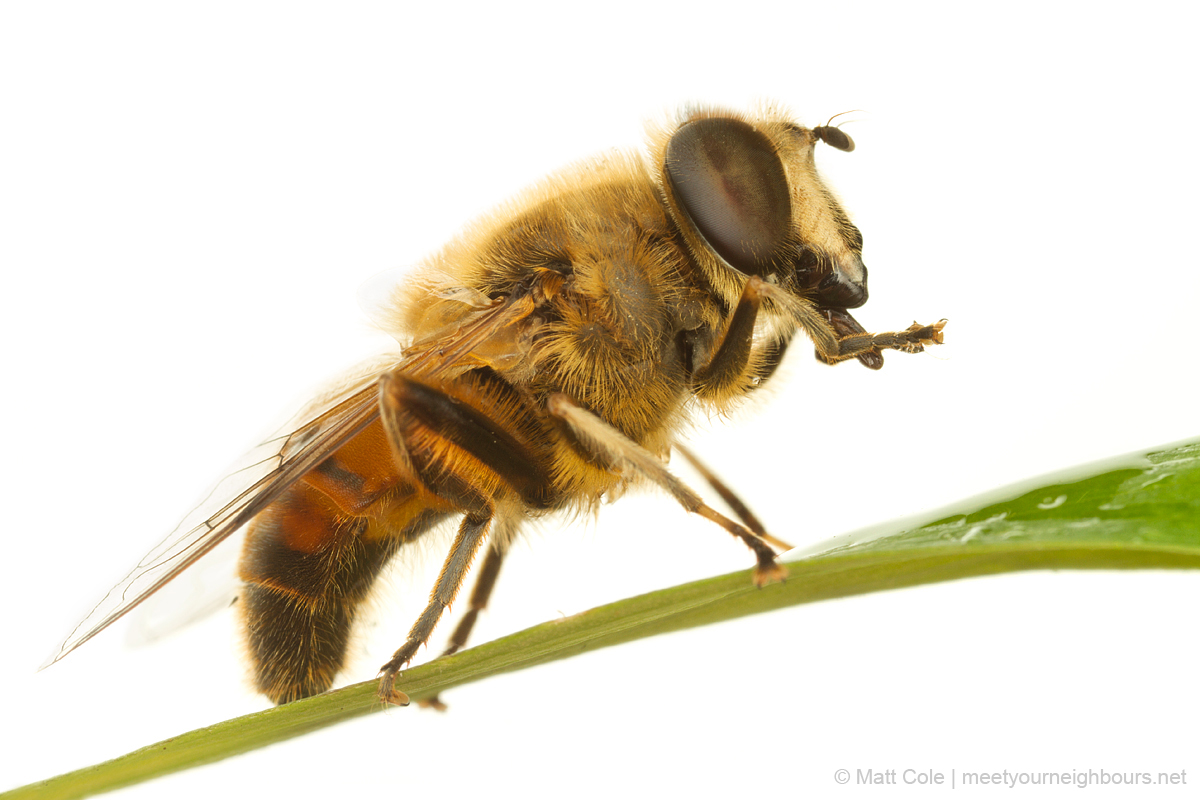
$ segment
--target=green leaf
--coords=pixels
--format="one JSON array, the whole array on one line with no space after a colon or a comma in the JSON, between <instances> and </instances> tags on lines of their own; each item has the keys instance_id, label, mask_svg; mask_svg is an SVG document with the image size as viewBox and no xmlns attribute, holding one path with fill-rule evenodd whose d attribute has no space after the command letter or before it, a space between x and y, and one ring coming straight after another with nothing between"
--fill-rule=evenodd
<instances>
[{"instance_id":1,"label":"green leaf","mask_svg":"<svg viewBox=\"0 0 1200 800\"><path fill-rule=\"evenodd\" d=\"M821 548L787 559L790 576L786 582L755 590L748 571L724 575L631 598L538 626L406 671L397 685L414 700L423 700L458 685L636 639L813 601L973 576L1032 569L1200 568L1200 439L1146 453L1090 465L974 499L925 521L902 520L836 539ZM235 755L381 709L373 680L289 705L233 719L145 747L125 756L6 793L3 797L75 798L105 791Z\"/></svg>"}]
</instances>

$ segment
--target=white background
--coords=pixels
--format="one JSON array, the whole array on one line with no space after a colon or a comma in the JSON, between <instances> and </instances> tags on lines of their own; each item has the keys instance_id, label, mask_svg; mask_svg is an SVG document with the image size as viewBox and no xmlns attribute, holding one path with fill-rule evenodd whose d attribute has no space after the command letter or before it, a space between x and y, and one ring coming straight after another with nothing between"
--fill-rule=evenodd
<instances>
[{"instance_id":1,"label":"white background","mask_svg":"<svg viewBox=\"0 0 1200 800\"><path fill-rule=\"evenodd\" d=\"M478 213L561 165L614 146L640 147L643 122L692 101L744 107L758 97L784 102L809 126L853 108L854 154L822 148L818 162L864 232L872 301L855 316L870 330L949 318L946 346L924 356L891 355L878 374L852 363L827 369L796 346L769 397L735 421L701 421L694 446L741 491L777 535L803 545L1065 466L1198 435L1195 312L1197 306L1195 44L1180 4L1009 3L990 7L948 3L502 4L431 11L432 4L205 3L4 4L0 12L0 336L6 430L0 604L5 610L3 788L84 766L196 727L265 707L245 686L231 614L220 614L155 646L130 650L116 628L46 672L33 671L81 613L183 514L206 485L318 384L378 346L355 302L358 285L379 271L420 261ZM834 784L835 769L1180 771L1199 783L1195 623L1200 579L1187 573L1041 573L995 577L823 603L604 651L448 692L449 714L398 709L125 792L126 797L212 797L266 784L288 796L463 796L490 788L527 797L806 795L846 797L918 794ZM480 640L628 595L750 565L744 547L650 494L604 508L597 523L548 522L513 554L480 631ZM346 679L370 679L418 611L443 551L434 546L405 560Z\"/></svg>"}]
</instances>

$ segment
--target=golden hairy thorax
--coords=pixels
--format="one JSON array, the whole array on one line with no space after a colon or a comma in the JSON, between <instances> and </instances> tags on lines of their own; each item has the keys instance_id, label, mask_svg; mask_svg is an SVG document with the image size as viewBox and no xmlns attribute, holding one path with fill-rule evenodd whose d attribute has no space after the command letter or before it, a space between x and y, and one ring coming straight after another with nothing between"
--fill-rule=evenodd
<instances>
[{"instance_id":1,"label":"golden hairy thorax","mask_svg":"<svg viewBox=\"0 0 1200 800\"><path fill-rule=\"evenodd\" d=\"M551 394L562 391L653 452L665 455L681 423L690 384L677 341L680 332L719 322L717 305L694 287L695 268L663 205L660 192L639 157L610 157L574 168L547 180L469 229L437 256L403 295L399 327L417 343L460 325L479 309L463 300L462 286L490 299L532 290L543 299L528 319L474 354L482 362L495 369L529 400L524 408L512 412L546 418L545 401ZM590 460L547 423L555 452L554 480L559 498L590 502L621 480L611 472L591 467Z\"/></svg>"}]
</instances>

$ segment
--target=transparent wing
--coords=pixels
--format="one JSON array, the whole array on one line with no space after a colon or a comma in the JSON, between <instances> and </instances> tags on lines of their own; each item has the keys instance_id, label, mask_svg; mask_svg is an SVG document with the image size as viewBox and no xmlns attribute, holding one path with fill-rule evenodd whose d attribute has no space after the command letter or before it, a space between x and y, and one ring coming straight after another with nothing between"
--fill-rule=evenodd
<instances>
[{"instance_id":1,"label":"transparent wing","mask_svg":"<svg viewBox=\"0 0 1200 800\"><path fill-rule=\"evenodd\" d=\"M225 535L185 570L151 592L137 607L126 635L126 642L139 646L149 644L228 607L236 600L242 585L237 576L237 563L241 554L245 530L244 526ZM269 441L281 443L294 433L293 440L299 440L301 431L350 395L368 388L381 371L394 367L399 357L393 354L361 365L353 372L343 376L341 382L313 400L298 414L286 423ZM218 512L241 491L251 488L251 484L239 485L235 478L240 473L232 468L226 478L209 492L205 501L188 516L195 519L207 519ZM183 535L182 523L170 536ZM248 453L241 461L249 464L254 455ZM247 478L253 477L251 473L242 473Z\"/></svg>"},{"instance_id":2,"label":"transparent wing","mask_svg":"<svg viewBox=\"0 0 1200 800\"><path fill-rule=\"evenodd\" d=\"M243 456L209 494L98 603L42 665L42 669L59 660L122 617L210 551L278 498L287 488L377 417L375 375L362 386L351 388L324 407L311 409L311 417L289 433L268 439Z\"/></svg>"},{"instance_id":3,"label":"transparent wing","mask_svg":"<svg viewBox=\"0 0 1200 800\"><path fill-rule=\"evenodd\" d=\"M237 572L238 561L243 549L246 527L229 536L181 574L150 596L129 614L130 622L124 637L127 644L138 647L150 645L234 605L242 588Z\"/></svg>"},{"instance_id":4,"label":"transparent wing","mask_svg":"<svg viewBox=\"0 0 1200 800\"><path fill-rule=\"evenodd\" d=\"M91 610L40 668L54 664L132 610L272 504L290 486L378 418L377 385L379 375L386 370L400 370L415 377L439 377L455 374L490 360L474 351L486 353L498 338L502 339L533 311L533 300L527 298L493 301L488 308L471 310L454 326L414 344L399 361L382 361L313 403L284 428L284 432L258 445L235 464L234 468L180 524L152 550Z\"/></svg>"}]
</instances>

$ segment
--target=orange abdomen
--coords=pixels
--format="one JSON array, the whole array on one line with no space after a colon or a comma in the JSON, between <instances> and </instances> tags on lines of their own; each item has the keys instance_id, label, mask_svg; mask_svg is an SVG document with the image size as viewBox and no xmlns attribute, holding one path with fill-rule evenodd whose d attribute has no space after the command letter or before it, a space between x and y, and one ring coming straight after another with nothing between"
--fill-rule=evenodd
<instances>
[{"instance_id":1,"label":"orange abdomen","mask_svg":"<svg viewBox=\"0 0 1200 800\"><path fill-rule=\"evenodd\" d=\"M256 687L278 704L326 691L343 664L347 643L356 612L383 567L401 545L419 536L450 509L412 480L403 480L396 467L382 426L377 420L290 488L250 524L238 574L246 584L240 599ZM385 512L388 518L387 535L371 535L382 528L369 524Z\"/></svg>"},{"instance_id":2,"label":"orange abdomen","mask_svg":"<svg viewBox=\"0 0 1200 800\"><path fill-rule=\"evenodd\" d=\"M553 435L526 397L495 372L482 367L436 385L393 374L381 401L389 404L396 447L378 418L289 488L250 523L238 573L245 584L241 609L257 688L279 704L326 691L341 668L355 615L383 567L402 545L420 536L439 520L453 513L480 514L504 496L532 511L552 507L559 498L552 483ZM490 510L482 517L490 527Z\"/></svg>"}]
</instances>

